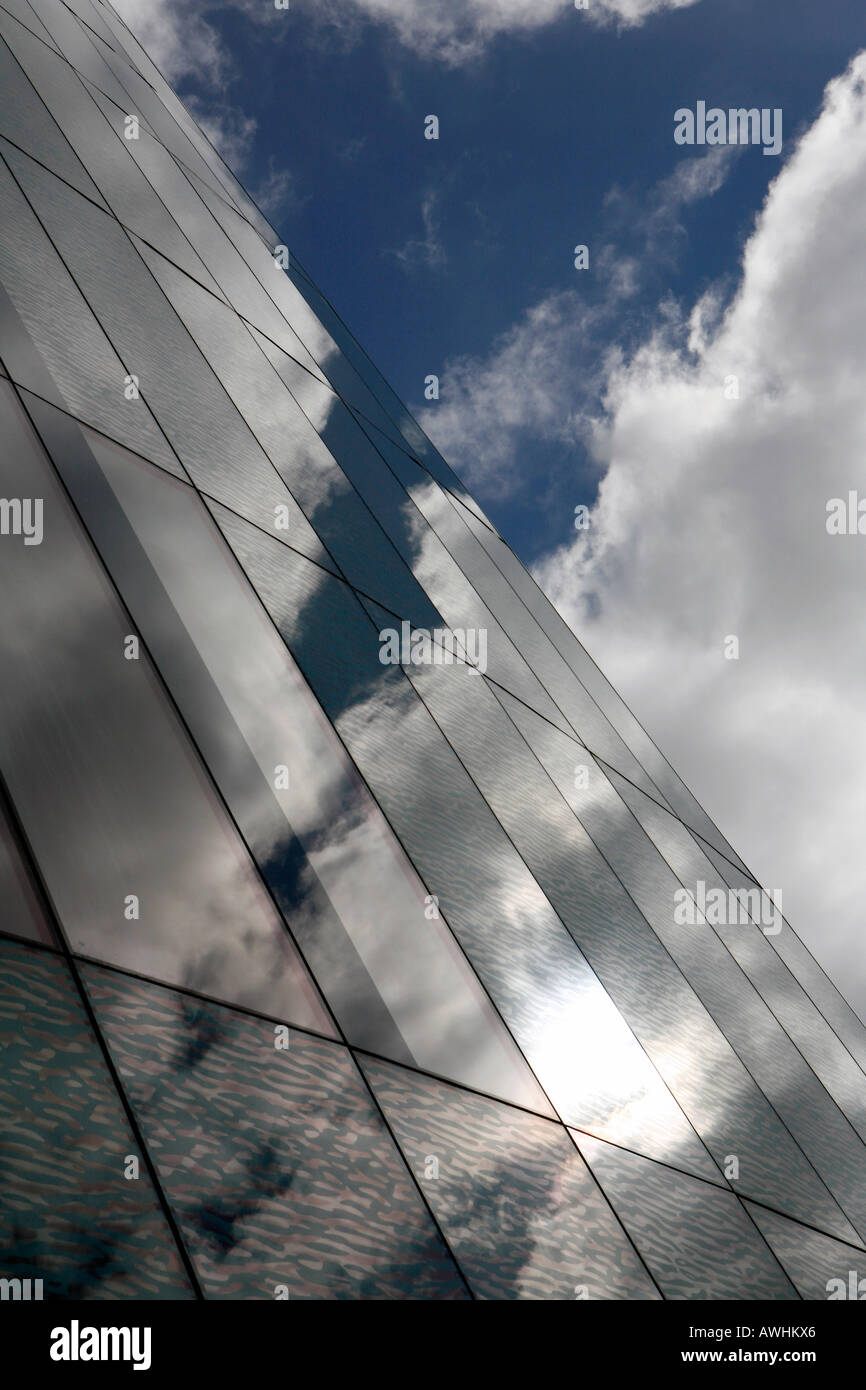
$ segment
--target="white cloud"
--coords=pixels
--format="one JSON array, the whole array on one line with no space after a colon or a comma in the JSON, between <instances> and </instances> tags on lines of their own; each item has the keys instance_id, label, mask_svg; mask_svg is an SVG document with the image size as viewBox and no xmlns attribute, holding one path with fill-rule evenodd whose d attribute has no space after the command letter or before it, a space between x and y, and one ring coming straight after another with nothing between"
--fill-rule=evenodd
<instances>
[{"instance_id":1,"label":"white cloud","mask_svg":"<svg viewBox=\"0 0 866 1390\"><path fill-rule=\"evenodd\" d=\"M321 0L316 0L316 11L333 23L348 22L360 16L385 24L402 44L422 56L455 65L478 58L493 40L504 34L521 34L540 29L570 14L575 22L612 23L625 27L636 26L656 12L684 9L699 0L589 0L586 11L576 12L574 0L333 0L323 5Z\"/></svg>"},{"instance_id":2,"label":"white cloud","mask_svg":"<svg viewBox=\"0 0 866 1390\"><path fill-rule=\"evenodd\" d=\"M768 888L783 888L786 914L862 1013L866 1007L866 956L862 950L866 863L861 844L866 800L866 664L863 657L866 536L830 537L825 527L827 499L866 489L866 295L862 243L866 214L866 53L827 88L823 110L773 184L744 254L739 289L721 319L715 298L706 295L683 324L668 318L631 359L611 366L602 411L594 422L594 448L605 471L590 531L537 567L540 580L703 804ZM723 660L723 639L730 633L740 637L740 661ZM725 399L725 378L739 378L740 400Z\"/></svg>"},{"instance_id":3,"label":"white cloud","mask_svg":"<svg viewBox=\"0 0 866 1390\"><path fill-rule=\"evenodd\" d=\"M227 0L221 5L211 0L113 0L114 6L171 86L175 87L185 79L194 79L199 87L198 94L184 96L184 104L235 173L243 174L253 153L257 122L230 99L229 92L235 73L233 57L218 29L208 22L208 15L224 7L240 10L251 20L262 25L277 21L283 13L255 0ZM288 31L275 23L272 33L278 38ZM281 191L272 185L270 192L275 194ZM284 182L282 191L287 193L288 185Z\"/></svg>"},{"instance_id":4,"label":"white cloud","mask_svg":"<svg viewBox=\"0 0 866 1390\"><path fill-rule=\"evenodd\" d=\"M527 312L523 319L499 338L486 362L466 356L448 361L441 376L442 396L436 406L417 413L421 425L471 488L482 491L496 487L500 496L518 485L522 451L534 440L574 441L581 430L581 398L591 384L580 379L580 363L592 360L586 351L600 311L584 308L576 290L554 292Z\"/></svg>"},{"instance_id":5,"label":"white cloud","mask_svg":"<svg viewBox=\"0 0 866 1390\"><path fill-rule=\"evenodd\" d=\"M272 156L268 165L268 174L250 191L257 206L271 219L275 221L285 217L291 212L295 212L309 198L298 193L295 177L290 170L276 166Z\"/></svg>"},{"instance_id":6,"label":"white cloud","mask_svg":"<svg viewBox=\"0 0 866 1390\"><path fill-rule=\"evenodd\" d=\"M215 85L224 85L233 60L218 30L208 22L208 16L225 9L240 10L251 22L270 27L275 39L292 33L292 21L301 16L304 22L314 19L350 40L357 36L362 20L384 24L403 45L423 57L457 65L478 58L498 36L528 34L570 16L574 21L625 28L637 26L654 14L691 7L700 0L589 0L585 11L576 11L575 0L292 0L292 11L276 10L269 0L112 0L115 7L172 85L191 75Z\"/></svg>"},{"instance_id":7,"label":"white cloud","mask_svg":"<svg viewBox=\"0 0 866 1390\"><path fill-rule=\"evenodd\" d=\"M113 5L170 84L175 85L185 77L194 76L213 84L221 84L225 79L229 58L219 34L206 20L207 0L185 0L181 5L175 0L112 0Z\"/></svg>"},{"instance_id":8,"label":"white cloud","mask_svg":"<svg viewBox=\"0 0 866 1390\"><path fill-rule=\"evenodd\" d=\"M574 271L577 288L551 293L525 313L522 319L500 336L485 359L464 356L448 361L441 374L441 397L436 405L418 412L419 422L470 488L506 495L528 481L522 455L533 443L592 444L598 400L616 352L608 346L623 301L634 297L650 267L671 260L685 234L679 219L684 207L719 190L738 151L722 147L680 162L673 173L649 191L627 193L615 187L607 199L611 238L590 250L590 272ZM639 258L616 243L624 230L641 245Z\"/></svg>"},{"instance_id":9,"label":"white cloud","mask_svg":"<svg viewBox=\"0 0 866 1390\"><path fill-rule=\"evenodd\" d=\"M218 104L206 103L196 96L187 96L184 103L190 114L230 167L236 171L244 168L252 152L257 126L256 120L246 114L238 107L223 103Z\"/></svg>"},{"instance_id":10,"label":"white cloud","mask_svg":"<svg viewBox=\"0 0 866 1390\"><path fill-rule=\"evenodd\" d=\"M420 265L430 269L444 265L447 258L440 236L440 209L441 195L436 189L428 189L422 198L421 217L424 233L422 237L408 240L402 247L391 252L406 270L410 270Z\"/></svg>"}]
</instances>

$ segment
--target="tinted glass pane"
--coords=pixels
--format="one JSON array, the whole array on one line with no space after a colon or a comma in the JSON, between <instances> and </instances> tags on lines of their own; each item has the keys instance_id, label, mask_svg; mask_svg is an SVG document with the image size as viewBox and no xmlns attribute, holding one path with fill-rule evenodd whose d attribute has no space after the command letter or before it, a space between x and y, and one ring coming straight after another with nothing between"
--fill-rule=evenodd
<instances>
[{"instance_id":1,"label":"tinted glass pane","mask_svg":"<svg viewBox=\"0 0 866 1390\"><path fill-rule=\"evenodd\" d=\"M598 756L612 762L648 791L654 790L646 774L593 700L542 631L464 521L465 510L449 499L441 488L407 460L397 460L392 449L384 445L387 455L402 467L410 496L444 543L455 560L534 671L582 742ZM411 483L406 476L412 469L415 473Z\"/></svg>"},{"instance_id":2,"label":"tinted glass pane","mask_svg":"<svg viewBox=\"0 0 866 1390\"><path fill-rule=\"evenodd\" d=\"M55 0L30 0L30 4L37 14L42 24L52 37L58 50L77 71L97 81L111 81L90 32L65 3L59 3Z\"/></svg>"},{"instance_id":3,"label":"tinted glass pane","mask_svg":"<svg viewBox=\"0 0 866 1390\"><path fill-rule=\"evenodd\" d=\"M89 156L105 144L98 129L92 131L87 122L93 123L93 105L78 70L56 54L51 47L35 38L30 31L8 19L0 13L0 31L66 137L80 155L91 176L99 183ZM62 14L86 59L78 53L79 67L109 95L129 111L133 111L128 94L99 56L78 21L60 4L46 4L45 11L52 16ZM31 138L22 140L24 148L39 153Z\"/></svg>"},{"instance_id":4,"label":"tinted glass pane","mask_svg":"<svg viewBox=\"0 0 866 1390\"><path fill-rule=\"evenodd\" d=\"M61 463L63 475L199 745L350 1041L546 1111L546 1102L442 921L428 919L425 891L203 505L191 490L94 438L90 441L105 478L101 478L82 440L70 440L71 422L42 406L36 419ZM279 767L286 768L288 786L274 778Z\"/></svg>"},{"instance_id":5,"label":"tinted glass pane","mask_svg":"<svg viewBox=\"0 0 866 1390\"><path fill-rule=\"evenodd\" d=\"M273 1026L214 1006L192 1002L166 990L90 968L85 972L89 992L207 1296L234 1299L458 1299L466 1296L464 1285L347 1051L295 1032L283 1048L276 1046Z\"/></svg>"},{"instance_id":6,"label":"tinted glass pane","mask_svg":"<svg viewBox=\"0 0 866 1390\"><path fill-rule=\"evenodd\" d=\"M0 1039L4 1064L0 1073L0 1265L6 1278L43 1279L45 1299L183 1299L193 1296L167 1222L159 1205L140 1153L65 963L57 957L0 938ZM130 1155L140 1159L140 1177L128 1181L124 1171Z\"/></svg>"},{"instance_id":7,"label":"tinted glass pane","mask_svg":"<svg viewBox=\"0 0 866 1390\"><path fill-rule=\"evenodd\" d=\"M105 136L106 150L100 149L93 163L101 188L112 210L122 223L157 245L190 274L209 284L210 278L204 266L163 206L125 147L137 143L123 141L121 136L110 129L107 120L90 116L87 127L91 150L95 143L92 137L94 127ZM25 192L40 212L46 199L65 201L72 215L76 215L76 205L70 191L60 186L25 154L8 147L4 155ZM122 128L122 117L117 113L118 128Z\"/></svg>"},{"instance_id":8,"label":"tinted glass pane","mask_svg":"<svg viewBox=\"0 0 866 1390\"><path fill-rule=\"evenodd\" d=\"M331 452L380 523L395 548L404 559L452 632L483 634L483 656L491 675L532 703L554 721L566 725L566 721L527 663L402 487L347 407L326 387L266 340L259 341ZM387 608L411 622L410 610L393 591ZM366 591L375 597L383 585L366 586ZM435 616L426 623L435 625Z\"/></svg>"},{"instance_id":9,"label":"tinted glass pane","mask_svg":"<svg viewBox=\"0 0 866 1390\"><path fill-rule=\"evenodd\" d=\"M0 931L53 945L57 944L23 860L12 826L0 802Z\"/></svg>"},{"instance_id":10,"label":"tinted glass pane","mask_svg":"<svg viewBox=\"0 0 866 1390\"><path fill-rule=\"evenodd\" d=\"M660 797L666 798L683 818L736 862L741 862L715 826L653 743L649 736L596 665L567 624L505 542L466 513L464 518L538 622L546 632L658 788Z\"/></svg>"},{"instance_id":11,"label":"tinted glass pane","mask_svg":"<svg viewBox=\"0 0 866 1390\"><path fill-rule=\"evenodd\" d=\"M781 903L756 887L745 888L741 893L730 892L726 881L683 826L654 804L630 794L642 826L683 885L695 896L702 892L712 930L721 939L825 1086L848 1116L862 1138L866 1135L866 1077L769 943L782 929ZM866 1166L866 1149L860 1161Z\"/></svg>"},{"instance_id":12,"label":"tinted glass pane","mask_svg":"<svg viewBox=\"0 0 866 1390\"><path fill-rule=\"evenodd\" d=\"M149 195L152 204L156 194L168 210L176 239L178 227L183 235L187 249L185 260L172 252L173 240L165 240L159 235L162 222L156 223L152 217L146 222L135 224L144 237L216 295L222 292L201 257L210 237L219 235L212 218L195 192L189 179L175 159L144 126L140 126L138 140L123 141L128 153L138 166L153 191ZM115 131L123 130L124 111L93 87L89 87L93 99Z\"/></svg>"},{"instance_id":13,"label":"tinted glass pane","mask_svg":"<svg viewBox=\"0 0 866 1390\"><path fill-rule=\"evenodd\" d=\"M65 4L88 26L88 32L92 32L104 41L114 45L116 41L111 31L103 18L101 9L89 0L64 0Z\"/></svg>"},{"instance_id":14,"label":"tinted glass pane","mask_svg":"<svg viewBox=\"0 0 866 1390\"><path fill-rule=\"evenodd\" d=\"M362 1060L363 1069L394 1133L475 1294L485 1299L654 1299L660 1296L562 1126L374 1061Z\"/></svg>"},{"instance_id":15,"label":"tinted glass pane","mask_svg":"<svg viewBox=\"0 0 866 1390\"><path fill-rule=\"evenodd\" d=\"M314 355L316 344L315 337L308 343L302 342L294 325L286 319L275 301L278 297L277 290L283 275L271 255L255 261L252 268L239 254L222 225L228 214L247 226L207 184L187 175L198 196L198 205L207 210L207 217L196 224L196 246L226 298L240 314L314 373L324 379ZM188 204L184 214L191 217L192 211ZM322 329L320 337L327 338Z\"/></svg>"},{"instance_id":16,"label":"tinted glass pane","mask_svg":"<svg viewBox=\"0 0 866 1390\"><path fill-rule=\"evenodd\" d=\"M257 436L337 565L352 583L387 601L397 613L417 615L418 625L442 626L442 620L376 518L334 460L330 421L319 416L311 423L240 318L145 247L141 252L227 391ZM293 361L294 369L323 394L326 408L343 409L334 394ZM291 530L284 537L294 544Z\"/></svg>"},{"instance_id":17,"label":"tinted glass pane","mask_svg":"<svg viewBox=\"0 0 866 1390\"><path fill-rule=\"evenodd\" d=\"M126 24L112 11L105 9L103 13L110 24L123 54L152 87L165 110L201 157L202 163L190 163L179 145L179 158L184 159L193 176L207 170L208 185L219 191L221 198L230 202L233 212L236 207L258 230L260 235L270 245L274 245L275 234L266 219L249 197L208 138L191 117ZM167 138L165 143L173 148Z\"/></svg>"},{"instance_id":18,"label":"tinted glass pane","mask_svg":"<svg viewBox=\"0 0 866 1390\"><path fill-rule=\"evenodd\" d=\"M15 144L36 152L43 163L95 201L102 202L101 196L57 124L5 42L0 41L0 88L3 92L3 102L0 111L0 132Z\"/></svg>"},{"instance_id":19,"label":"tinted glass pane","mask_svg":"<svg viewBox=\"0 0 866 1390\"><path fill-rule=\"evenodd\" d=\"M327 328L339 350L342 361L332 357L331 361L345 386L345 398L359 407L373 423L383 426L390 432L397 430L396 439L403 442L442 485L453 490L478 517L485 521L484 513L465 489L457 476L441 456L381 376L342 321L306 273L297 274L293 271L291 275L293 285L308 303L321 323ZM355 381L363 383L363 390L358 391Z\"/></svg>"},{"instance_id":20,"label":"tinted glass pane","mask_svg":"<svg viewBox=\"0 0 866 1390\"><path fill-rule=\"evenodd\" d=\"M130 111L139 115L163 144L189 168L195 172L209 185L226 194L224 183L212 167L177 124L153 89L133 67L124 69L123 85L131 98Z\"/></svg>"},{"instance_id":21,"label":"tinted glass pane","mask_svg":"<svg viewBox=\"0 0 866 1390\"><path fill-rule=\"evenodd\" d=\"M28 172L28 193L121 356L139 380L139 388L195 482L269 529L278 524L277 508L285 507L292 543L324 559L320 542L261 448L196 347L127 236L117 224L34 165Z\"/></svg>"},{"instance_id":22,"label":"tinted glass pane","mask_svg":"<svg viewBox=\"0 0 866 1390\"><path fill-rule=\"evenodd\" d=\"M164 89L168 90L164 80L153 63L115 7L100 0L90 0L99 13L115 47L162 96Z\"/></svg>"},{"instance_id":23,"label":"tinted glass pane","mask_svg":"<svg viewBox=\"0 0 866 1390\"><path fill-rule=\"evenodd\" d=\"M124 659L132 629L9 387L0 385L4 450L0 464L0 496L42 502L42 543L26 546L22 535L4 537L0 549L3 602L0 612L0 767L72 949L323 1030L329 1025L291 941L166 698L144 650L133 660Z\"/></svg>"},{"instance_id":24,"label":"tinted glass pane","mask_svg":"<svg viewBox=\"0 0 866 1390\"><path fill-rule=\"evenodd\" d=\"M754 935L756 954L763 948L779 969L784 969L754 925L713 928L705 922L681 921L682 882L689 883L692 896L700 891L696 883L702 871L713 878L712 865L686 864L693 877L678 878L594 761L584 760L582 778L577 778L573 745L533 713L500 690L499 699L538 756L563 797L579 817L585 829L701 999L804 1152L854 1221L866 1221L866 1150L774 1015L736 964L738 959L750 964L744 938ZM848 1239L855 1236L825 1192L809 1219ZM687 833L673 818L646 797L639 797L651 817ZM747 1191L751 1179L743 1167L741 1177Z\"/></svg>"},{"instance_id":25,"label":"tinted glass pane","mask_svg":"<svg viewBox=\"0 0 866 1390\"><path fill-rule=\"evenodd\" d=\"M348 588L221 510L217 517L295 656L415 865L559 1112L578 1124L714 1176L720 1176L688 1124L478 792L402 673L379 663L375 632ZM467 682L480 680L463 669Z\"/></svg>"},{"instance_id":26,"label":"tinted glass pane","mask_svg":"<svg viewBox=\"0 0 866 1390\"><path fill-rule=\"evenodd\" d=\"M27 0L2 0L2 9L9 12L38 37L56 51L56 44Z\"/></svg>"},{"instance_id":27,"label":"tinted glass pane","mask_svg":"<svg viewBox=\"0 0 866 1390\"><path fill-rule=\"evenodd\" d=\"M667 1299L687 1300L744 1299L784 1300L797 1298L796 1291L736 1197L710 1185L601 1142L575 1134L575 1140Z\"/></svg>"},{"instance_id":28,"label":"tinted glass pane","mask_svg":"<svg viewBox=\"0 0 866 1390\"><path fill-rule=\"evenodd\" d=\"M809 950L782 916L779 932L768 939L772 948L776 951L819 1009L861 1068L866 1069L866 1026L822 969ZM731 887L748 891L758 887L755 880L738 869L714 849L701 842L700 847L707 855L724 881Z\"/></svg>"},{"instance_id":29,"label":"tinted glass pane","mask_svg":"<svg viewBox=\"0 0 866 1390\"><path fill-rule=\"evenodd\" d=\"M144 399L126 399L124 379L133 368L119 359L4 164L0 164L0 344L12 378L122 441L136 440L136 449L175 473L181 468L151 417ZM77 198L82 208L91 207L83 198ZM75 342L75 352L67 350L70 342ZM93 215L105 216L92 207Z\"/></svg>"},{"instance_id":30,"label":"tinted glass pane","mask_svg":"<svg viewBox=\"0 0 866 1390\"><path fill-rule=\"evenodd\" d=\"M866 1251L833 1240L752 1203L746 1203L747 1209L802 1297L811 1300L862 1300L866 1295Z\"/></svg>"},{"instance_id":31,"label":"tinted glass pane","mask_svg":"<svg viewBox=\"0 0 866 1390\"><path fill-rule=\"evenodd\" d=\"M213 196L215 204L214 214L223 226L234 225L234 217L240 217L243 223L248 224L259 237L272 257L275 246L284 244L281 239L247 196L236 191L231 198L228 193L218 194L210 183L205 184L194 171L189 171L191 178L206 201Z\"/></svg>"},{"instance_id":32,"label":"tinted glass pane","mask_svg":"<svg viewBox=\"0 0 866 1390\"><path fill-rule=\"evenodd\" d=\"M413 682L545 894L721 1166L729 1153L739 1155L742 1188L806 1220L841 1221L829 1195L720 1029L714 1011L704 1005L673 956L648 923L515 728L489 686L457 665L422 665L410 667ZM714 1008L720 1000L721 985L713 990ZM700 966L703 959L700 945L695 954Z\"/></svg>"}]
</instances>

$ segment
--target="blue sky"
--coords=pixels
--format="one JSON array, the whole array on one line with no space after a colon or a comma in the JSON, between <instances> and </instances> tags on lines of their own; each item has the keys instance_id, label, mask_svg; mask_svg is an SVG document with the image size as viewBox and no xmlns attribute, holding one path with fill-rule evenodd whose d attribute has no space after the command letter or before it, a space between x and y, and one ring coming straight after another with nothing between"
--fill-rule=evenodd
<instances>
[{"instance_id":1,"label":"blue sky","mask_svg":"<svg viewBox=\"0 0 866 1390\"><path fill-rule=\"evenodd\" d=\"M566 0L295 0L282 12L268 0L114 0L298 256L714 818L769 891L782 891L785 913L862 1013L866 1013L864 932L866 784L866 536L830 537L825 526L828 499L866 490L866 274L866 18L861 0L591 0L585 13ZM698 103L782 110L784 144L779 158L754 147L691 148L674 143L674 111ZM440 376L440 401L423 402L427 374ZM590 270L573 269L575 244L590 246ZM588 530L574 531L574 507L591 507ZM424 140L426 115L440 117L440 140ZM729 636L738 636L739 657L728 660Z\"/></svg>"},{"instance_id":2,"label":"blue sky","mask_svg":"<svg viewBox=\"0 0 866 1390\"><path fill-rule=\"evenodd\" d=\"M672 213L650 242L645 218L660 185L683 161L672 139L674 109L703 97L713 104L782 107L786 140L815 117L827 79L843 68L865 30L858 0L833 0L833 23L813 0L707 0L627 29L594 24L588 14L563 4L554 20L534 30L500 33L462 62L443 61L444 45L400 42L391 25L365 21L363 7L336 6L329 24L302 0L279 12L266 0L204 9L198 22L211 28L224 54L218 84L212 67L185 73L177 86L222 128L247 187L261 194L277 227L410 407L422 407L424 377L440 375L443 407L449 399L449 362L486 356L499 337L549 294L573 290L589 305L606 298L609 277L594 267L595 257L635 258L641 284L573 354L572 372L585 379L608 343L631 346L666 294L690 302L712 281L735 274L743 245L779 160L744 150L716 192ZM521 437L521 465L505 487L497 473L474 468L472 454L446 429L445 451L526 563L567 539L574 505L594 498L599 476L588 460L580 431L555 421L555 407L546 427ZM580 241L590 246L590 272L575 272L571 248ZM424 117L439 115L440 140L424 140ZM434 409L424 419L435 436Z\"/></svg>"}]
</instances>

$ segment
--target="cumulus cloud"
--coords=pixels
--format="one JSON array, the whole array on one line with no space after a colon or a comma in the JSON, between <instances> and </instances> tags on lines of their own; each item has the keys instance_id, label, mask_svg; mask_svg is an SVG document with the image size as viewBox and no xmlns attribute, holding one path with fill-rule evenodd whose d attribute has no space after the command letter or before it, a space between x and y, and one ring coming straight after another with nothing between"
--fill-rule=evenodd
<instances>
[{"instance_id":1,"label":"cumulus cloud","mask_svg":"<svg viewBox=\"0 0 866 1390\"><path fill-rule=\"evenodd\" d=\"M861 845L866 799L866 665L863 661L866 536L827 534L827 500L866 494L866 280L862 272L862 230L866 222L866 52L827 87L822 111L773 183L745 250L737 291L724 311L710 292L680 321L670 314L630 357L609 362L602 406L592 422L593 448L604 473L589 530L539 564L536 575L724 832L766 885L783 889L787 916L862 1013L866 1004L866 960L862 949L866 862ZM739 660L725 660L722 647L730 635L739 638ZM565 330L554 322L551 351Z\"/></svg>"}]
</instances>

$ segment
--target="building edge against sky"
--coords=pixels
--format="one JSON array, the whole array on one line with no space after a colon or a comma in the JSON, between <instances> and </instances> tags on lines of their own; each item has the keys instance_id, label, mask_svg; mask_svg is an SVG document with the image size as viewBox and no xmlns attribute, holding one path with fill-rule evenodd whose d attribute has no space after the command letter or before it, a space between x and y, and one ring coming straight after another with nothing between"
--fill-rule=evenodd
<instances>
[{"instance_id":1,"label":"building edge against sky","mask_svg":"<svg viewBox=\"0 0 866 1390\"><path fill-rule=\"evenodd\" d=\"M0 580L0 977L0 1098L0 1275L4 1296L25 1296L28 1278L52 1298L780 1299L849 1297L866 1262L866 1029L748 872L315 287L249 199L114 11L102 0L0 0Z\"/></svg>"}]
</instances>

